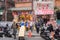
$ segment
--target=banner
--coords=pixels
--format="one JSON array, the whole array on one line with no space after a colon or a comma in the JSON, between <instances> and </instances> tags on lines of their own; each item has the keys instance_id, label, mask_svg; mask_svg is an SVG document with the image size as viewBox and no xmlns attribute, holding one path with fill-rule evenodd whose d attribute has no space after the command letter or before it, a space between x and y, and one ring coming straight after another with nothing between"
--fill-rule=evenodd
<instances>
[{"instance_id":1,"label":"banner","mask_svg":"<svg viewBox=\"0 0 60 40\"><path fill-rule=\"evenodd\" d=\"M34 1L33 5L34 3L33 7L34 6L33 8L36 15L43 15L50 14L54 14L54 1L52 0L51 2L50 0L48 1L42 0L44 1L41 0L37 0L39 1Z\"/></svg>"}]
</instances>

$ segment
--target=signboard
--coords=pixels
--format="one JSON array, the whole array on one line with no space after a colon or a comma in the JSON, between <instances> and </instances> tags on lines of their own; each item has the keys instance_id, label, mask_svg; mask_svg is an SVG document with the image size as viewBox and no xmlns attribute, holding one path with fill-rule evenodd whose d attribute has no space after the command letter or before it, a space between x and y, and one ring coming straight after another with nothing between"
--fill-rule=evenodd
<instances>
[{"instance_id":1,"label":"signboard","mask_svg":"<svg viewBox=\"0 0 60 40\"><path fill-rule=\"evenodd\" d=\"M33 6L35 7L33 7L34 9L35 14L38 15L43 15L50 14L54 14L54 1L49 1L51 0L47 1L43 0L44 1L41 0L37 0L39 1L34 1L33 5L34 4Z\"/></svg>"},{"instance_id":2,"label":"signboard","mask_svg":"<svg viewBox=\"0 0 60 40\"><path fill-rule=\"evenodd\" d=\"M32 2L27 2L23 3L15 3L15 7L17 7L15 9L19 8L17 9L22 10L32 10Z\"/></svg>"}]
</instances>

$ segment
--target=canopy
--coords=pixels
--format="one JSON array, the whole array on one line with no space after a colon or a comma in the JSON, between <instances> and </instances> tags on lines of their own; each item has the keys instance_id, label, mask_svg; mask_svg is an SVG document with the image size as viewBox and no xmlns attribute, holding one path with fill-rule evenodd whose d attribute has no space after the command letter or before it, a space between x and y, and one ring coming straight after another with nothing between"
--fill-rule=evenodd
<instances>
[{"instance_id":1,"label":"canopy","mask_svg":"<svg viewBox=\"0 0 60 40\"><path fill-rule=\"evenodd\" d=\"M11 11L20 10L32 10L32 8L30 7L23 7L17 8L13 7L15 8L10 8L7 10L13 10Z\"/></svg>"}]
</instances>

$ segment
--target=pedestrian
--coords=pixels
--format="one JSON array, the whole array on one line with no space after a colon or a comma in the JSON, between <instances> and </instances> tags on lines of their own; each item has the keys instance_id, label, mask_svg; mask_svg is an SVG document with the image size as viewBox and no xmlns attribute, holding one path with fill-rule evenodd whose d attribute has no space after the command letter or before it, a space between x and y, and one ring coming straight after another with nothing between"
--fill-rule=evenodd
<instances>
[{"instance_id":1,"label":"pedestrian","mask_svg":"<svg viewBox=\"0 0 60 40\"><path fill-rule=\"evenodd\" d=\"M26 30L27 31L28 31L29 23L28 21L25 22Z\"/></svg>"},{"instance_id":2,"label":"pedestrian","mask_svg":"<svg viewBox=\"0 0 60 40\"><path fill-rule=\"evenodd\" d=\"M36 30L36 32L39 33L39 24L37 20L35 24Z\"/></svg>"},{"instance_id":3,"label":"pedestrian","mask_svg":"<svg viewBox=\"0 0 60 40\"><path fill-rule=\"evenodd\" d=\"M13 22L12 29L13 29L13 33L14 39L16 39L17 27L15 22Z\"/></svg>"},{"instance_id":4,"label":"pedestrian","mask_svg":"<svg viewBox=\"0 0 60 40\"><path fill-rule=\"evenodd\" d=\"M29 23L30 26L30 30L33 31L33 28L32 30L33 26L33 21L31 19Z\"/></svg>"},{"instance_id":5,"label":"pedestrian","mask_svg":"<svg viewBox=\"0 0 60 40\"><path fill-rule=\"evenodd\" d=\"M39 22L41 28L43 25L44 21L42 17L41 16Z\"/></svg>"},{"instance_id":6,"label":"pedestrian","mask_svg":"<svg viewBox=\"0 0 60 40\"><path fill-rule=\"evenodd\" d=\"M47 28L50 32L50 36L51 40L54 40L54 37L56 29L58 29L56 22L57 21L53 18L50 18L50 19L47 23L46 25L50 26Z\"/></svg>"},{"instance_id":7,"label":"pedestrian","mask_svg":"<svg viewBox=\"0 0 60 40\"><path fill-rule=\"evenodd\" d=\"M25 23L23 17L20 23L20 27L18 37L19 35L19 40L26 40L24 39L25 29Z\"/></svg>"}]
</instances>

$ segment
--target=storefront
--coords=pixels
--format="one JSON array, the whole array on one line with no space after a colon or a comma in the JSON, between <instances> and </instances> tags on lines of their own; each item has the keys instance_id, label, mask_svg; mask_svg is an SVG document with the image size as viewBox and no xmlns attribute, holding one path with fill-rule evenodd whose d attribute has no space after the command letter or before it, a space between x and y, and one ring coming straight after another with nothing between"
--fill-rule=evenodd
<instances>
[{"instance_id":1,"label":"storefront","mask_svg":"<svg viewBox=\"0 0 60 40\"><path fill-rule=\"evenodd\" d=\"M40 0L39 1L35 1L33 2L34 8L33 6L35 14L39 20L39 17L45 18L49 20L52 16L53 18L54 12L54 1L53 0L49 1L51 0L47 1L43 0L44 1Z\"/></svg>"},{"instance_id":2,"label":"storefront","mask_svg":"<svg viewBox=\"0 0 60 40\"><path fill-rule=\"evenodd\" d=\"M29 18L31 14L32 16L33 12L33 9L32 4L33 6L32 1L28 1L30 2L16 2L15 4L15 8L10 8L9 10L13 11L12 12L13 17L17 16L16 15L20 17L24 17L26 19L30 19L26 17L29 16ZM27 15L28 16L26 16L26 15Z\"/></svg>"}]
</instances>

